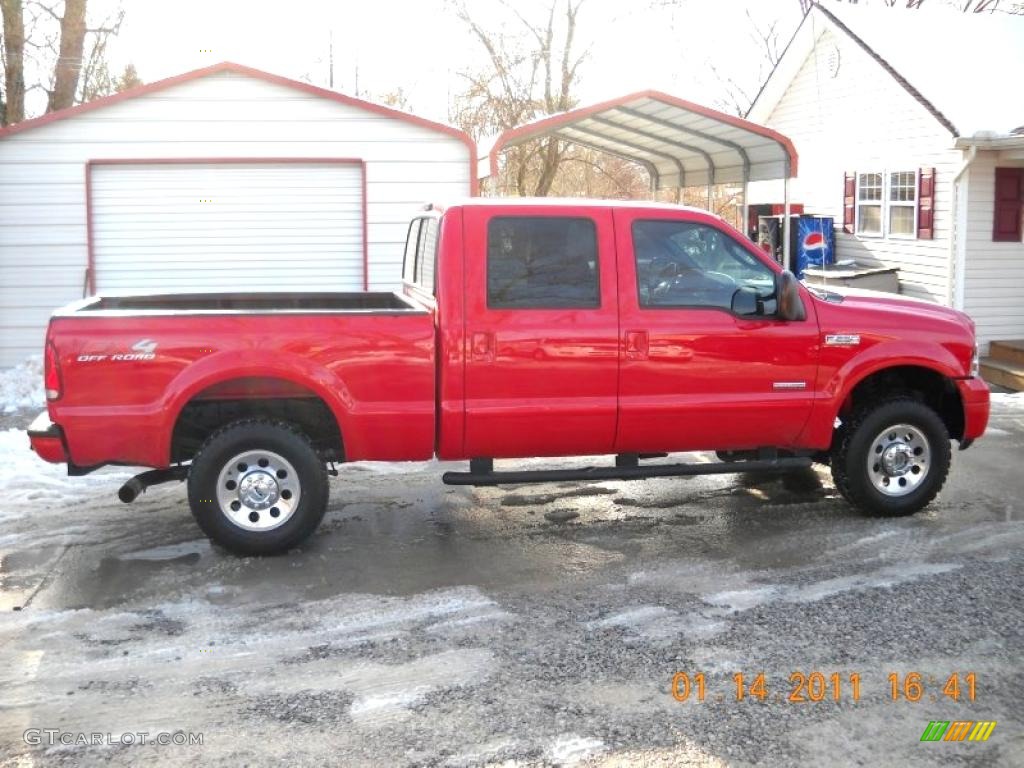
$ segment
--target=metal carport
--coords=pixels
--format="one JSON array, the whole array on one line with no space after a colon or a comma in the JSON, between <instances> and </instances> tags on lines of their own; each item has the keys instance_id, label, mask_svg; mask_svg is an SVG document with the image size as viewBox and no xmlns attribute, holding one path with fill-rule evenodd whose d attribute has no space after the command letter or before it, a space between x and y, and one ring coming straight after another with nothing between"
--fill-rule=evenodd
<instances>
[{"instance_id":1,"label":"metal carport","mask_svg":"<svg viewBox=\"0 0 1024 768\"><path fill-rule=\"evenodd\" d=\"M497 175L499 155L502 151L530 141L550 137L617 156L641 165L650 174L652 189L707 186L710 206L712 184L743 184L742 229L747 230L747 184L752 181L783 179L785 215L784 260L789 265L789 179L797 175L798 157L792 142L785 136L764 126L660 92L648 90L551 116L507 130L494 140L482 177Z\"/></svg>"}]
</instances>

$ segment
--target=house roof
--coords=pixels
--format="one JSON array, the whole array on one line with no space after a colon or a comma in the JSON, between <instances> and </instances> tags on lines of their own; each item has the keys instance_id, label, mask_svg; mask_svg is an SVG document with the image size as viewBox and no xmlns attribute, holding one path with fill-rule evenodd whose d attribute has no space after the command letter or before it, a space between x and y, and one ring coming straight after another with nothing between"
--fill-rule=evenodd
<instances>
[{"instance_id":1,"label":"house roof","mask_svg":"<svg viewBox=\"0 0 1024 768\"><path fill-rule=\"evenodd\" d=\"M544 118L507 130L498 137L489 151L489 173L496 176L498 157L503 150L544 137L552 137L624 158L645 167L658 188L777 179L797 174L798 157L792 142L785 136L764 126L657 91L643 91Z\"/></svg>"},{"instance_id":2,"label":"house roof","mask_svg":"<svg viewBox=\"0 0 1024 768\"><path fill-rule=\"evenodd\" d=\"M133 88L79 105L20 122L0 129L0 139L135 98L163 90L208 76L226 72L243 75L310 94L406 122L453 137L463 143L469 151L471 172L474 194L476 189L476 144L468 134L456 128L382 105L236 63L225 61L213 65Z\"/></svg>"},{"instance_id":3,"label":"house roof","mask_svg":"<svg viewBox=\"0 0 1024 768\"><path fill-rule=\"evenodd\" d=\"M811 44L824 27L848 36L874 58L954 136L972 136L980 131L1005 135L1024 124L1024 89L1018 81L1024 69L1024 17L1001 14L966 14L942 6L912 10L836 3L826 7L816 4L801 24L779 63L755 100L747 115L766 115L777 103L811 49ZM784 62L787 56L799 57L799 62Z\"/></svg>"}]
</instances>

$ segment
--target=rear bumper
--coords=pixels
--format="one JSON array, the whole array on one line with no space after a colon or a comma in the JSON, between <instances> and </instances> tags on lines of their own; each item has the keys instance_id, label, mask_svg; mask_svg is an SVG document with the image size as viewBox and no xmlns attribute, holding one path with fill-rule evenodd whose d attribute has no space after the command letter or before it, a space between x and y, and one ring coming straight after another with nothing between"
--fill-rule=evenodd
<instances>
[{"instance_id":1,"label":"rear bumper","mask_svg":"<svg viewBox=\"0 0 1024 768\"><path fill-rule=\"evenodd\" d=\"M27 430L31 448L44 460L51 463L68 463L69 457L65 445L64 436L60 426L51 422L47 411L38 415Z\"/></svg>"},{"instance_id":2,"label":"rear bumper","mask_svg":"<svg viewBox=\"0 0 1024 768\"><path fill-rule=\"evenodd\" d=\"M981 378L974 377L955 381L960 394L964 409L964 434L961 442L970 442L983 435L988 423L990 411L990 395L988 386Z\"/></svg>"}]
</instances>

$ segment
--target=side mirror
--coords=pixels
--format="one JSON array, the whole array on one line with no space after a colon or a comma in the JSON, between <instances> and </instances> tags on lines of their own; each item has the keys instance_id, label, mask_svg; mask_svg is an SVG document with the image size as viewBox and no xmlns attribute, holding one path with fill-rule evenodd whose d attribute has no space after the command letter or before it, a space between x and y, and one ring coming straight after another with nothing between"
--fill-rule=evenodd
<instances>
[{"instance_id":1,"label":"side mirror","mask_svg":"<svg viewBox=\"0 0 1024 768\"><path fill-rule=\"evenodd\" d=\"M762 301L757 291L749 287L743 286L736 289L732 295L731 304L731 310L734 314L744 316L753 316L763 314L764 310Z\"/></svg>"},{"instance_id":2,"label":"side mirror","mask_svg":"<svg viewBox=\"0 0 1024 768\"><path fill-rule=\"evenodd\" d=\"M789 270L785 270L776 276L776 293L778 305L778 316L784 320L795 321L801 321L806 320L806 310L799 291L799 283L795 276Z\"/></svg>"}]
</instances>

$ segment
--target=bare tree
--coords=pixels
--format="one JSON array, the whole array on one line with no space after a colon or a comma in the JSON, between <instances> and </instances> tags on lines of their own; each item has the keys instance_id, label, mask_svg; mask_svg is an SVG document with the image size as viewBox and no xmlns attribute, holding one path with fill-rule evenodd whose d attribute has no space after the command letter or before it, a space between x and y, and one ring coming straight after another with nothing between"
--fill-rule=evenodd
<instances>
[{"instance_id":1,"label":"bare tree","mask_svg":"<svg viewBox=\"0 0 1024 768\"><path fill-rule=\"evenodd\" d=\"M758 21L748 9L745 14L748 37L760 54L756 72L751 67L744 71L744 78L741 82L733 75L723 70L715 60L709 59L706 64L720 84L722 95L712 105L722 110L743 116L747 113L760 86L780 60L784 49L784 30L780 28L782 21L777 18L767 21Z\"/></svg>"},{"instance_id":2,"label":"bare tree","mask_svg":"<svg viewBox=\"0 0 1024 768\"><path fill-rule=\"evenodd\" d=\"M25 42L22 0L0 0L0 12L3 18L3 43L4 89L3 108L0 112L0 125L6 125L24 120L25 108L24 50Z\"/></svg>"},{"instance_id":3,"label":"bare tree","mask_svg":"<svg viewBox=\"0 0 1024 768\"><path fill-rule=\"evenodd\" d=\"M1001 3L1001 0L941 0L947 5L952 6L964 13L993 13L1000 12L1015 15L1024 15L1024 3L1019 2L1007 3ZM917 9L922 7L924 0L879 0L880 4L889 7L900 7L908 9ZM799 0L802 12L805 16L818 0ZM840 2L858 4L858 0L836 0ZM932 0L930 5L938 4L937 0Z\"/></svg>"},{"instance_id":4,"label":"bare tree","mask_svg":"<svg viewBox=\"0 0 1024 768\"><path fill-rule=\"evenodd\" d=\"M86 0L65 0L64 12L60 19L60 39L58 57L55 65L53 86L49 93L47 113L73 105L83 64L83 57L86 28L85 18Z\"/></svg>"},{"instance_id":5,"label":"bare tree","mask_svg":"<svg viewBox=\"0 0 1024 768\"><path fill-rule=\"evenodd\" d=\"M3 125L18 122L26 117L25 96L36 90L46 93L46 113L116 91L120 80L131 81L138 74L123 72L118 76L111 76L106 64L106 50L109 39L118 34L125 13L119 9L97 24L90 26L87 19L87 0L0 0L4 32L3 38L4 96Z\"/></svg>"},{"instance_id":6,"label":"bare tree","mask_svg":"<svg viewBox=\"0 0 1024 768\"><path fill-rule=\"evenodd\" d=\"M544 20L539 23L528 18L511 3L501 2L501 6L515 21L519 34L486 28L470 11L466 3L462 0L455 6L457 15L486 54L488 65L482 70L459 73L467 82L466 90L456 98L453 120L476 138L496 133L542 116L568 110L576 105L575 90L579 68L588 52L578 53L576 39L578 15L585 0L550 0ZM545 196L550 192L563 156L563 146L558 139L552 137L513 149L507 154L503 185L519 194Z\"/></svg>"},{"instance_id":7,"label":"bare tree","mask_svg":"<svg viewBox=\"0 0 1024 768\"><path fill-rule=\"evenodd\" d=\"M119 75L113 75L109 69L106 56L109 40L119 34L125 11L118 9L98 25L87 29L86 44L89 52L84 56L75 103L82 103L142 84L133 63L126 64Z\"/></svg>"}]
</instances>

